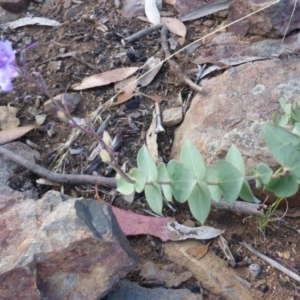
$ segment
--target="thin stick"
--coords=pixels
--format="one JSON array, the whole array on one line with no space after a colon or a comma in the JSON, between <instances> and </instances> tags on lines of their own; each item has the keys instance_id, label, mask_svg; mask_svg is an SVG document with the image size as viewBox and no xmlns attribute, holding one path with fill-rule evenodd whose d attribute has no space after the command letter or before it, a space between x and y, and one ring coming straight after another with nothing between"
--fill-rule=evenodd
<instances>
[{"instance_id":1,"label":"thin stick","mask_svg":"<svg viewBox=\"0 0 300 300\"><path fill-rule=\"evenodd\" d=\"M296 0L293 8L292 13L289 20L287 27L282 39L281 44L282 45L286 36L287 33L290 26L290 24L295 12L296 6L298 2L298 0Z\"/></svg>"},{"instance_id":2,"label":"thin stick","mask_svg":"<svg viewBox=\"0 0 300 300\"><path fill-rule=\"evenodd\" d=\"M295 273L291 271L274 260L264 255L258 251L256 250L244 241L241 244L245 247L251 252L268 263L273 267L277 269L295 280L299 282L300 282L300 276Z\"/></svg>"},{"instance_id":3,"label":"thin stick","mask_svg":"<svg viewBox=\"0 0 300 300\"><path fill-rule=\"evenodd\" d=\"M162 47L165 54L166 58L169 58L168 62L173 72L179 79L185 83L193 90L197 92L202 93L202 87L201 87L196 84L191 80L184 74L183 75L182 70L180 67L172 58L172 56L169 49L168 38L167 40L168 28L165 26L163 26L161 32L161 37Z\"/></svg>"},{"instance_id":4,"label":"thin stick","mask_svg":"<svg viewBox=\"0 0 300 300\"><path fill-rule=\"evenodd\" d=\"M78 174L80 175L66 174L61 174L53 172L30 161L25 159L22 157L10 151L2 146L0 146L0 154L3 154L7 158L12 161L22 166L36 174L44 178L57 182L61 183L78 184L92 184L111 187L116 187L116 183L117 183L115 178L110 178L99 176L86 175Z\"/></svg>"},{"instance_id":5,"label":"thin stick","mask_svg":"<svg viewBox=\"0 0 300 300\"><path fill-rule=\"evenodd\" d=\"M128 42L132 42L142 37L160 29L163 27L163 24L158 24L153 26L152 26L145 29L141 30L130 36L124 39L124 40Z\"/></svg>"},{"instance_id":6,"label":"thin stick","mask_svg":"<svg viewBox=\"0 0 300 300\"><path fill-rule=\"evenodd\" d=\"M212 201L212 206L218 209L223 209L238 212L249 215L256 215L261 217L264 215L261 209L266 209L267 207L260 204L251 203L239 201L236 201L232 203L228 203L223 200L219 202L216 202Z\"/></svg>"}]
</instances>

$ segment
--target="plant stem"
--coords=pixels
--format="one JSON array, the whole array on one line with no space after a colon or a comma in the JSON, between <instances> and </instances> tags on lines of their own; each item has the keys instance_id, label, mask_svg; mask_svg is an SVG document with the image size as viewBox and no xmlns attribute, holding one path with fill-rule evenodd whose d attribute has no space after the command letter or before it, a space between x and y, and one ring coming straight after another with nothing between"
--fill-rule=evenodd
<instances>
[{"instance_id":1,"label":"plant stem","mask_svg":"<svg viewBox=\"0 0 300 300\"><path fill-rule=\"evenodd\" d=\"M122 177L128 182L134 184L135 182L135 180L132 180L122 169L116 162L112 161L110 164L118 174Z\"/></svg>"}]
</instances>

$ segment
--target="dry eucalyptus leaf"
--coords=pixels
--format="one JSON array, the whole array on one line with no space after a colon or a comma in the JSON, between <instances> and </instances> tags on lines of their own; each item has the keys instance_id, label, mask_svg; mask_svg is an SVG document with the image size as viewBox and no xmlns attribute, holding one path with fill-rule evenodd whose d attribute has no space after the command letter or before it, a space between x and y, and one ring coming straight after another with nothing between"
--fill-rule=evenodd
<instances>
[{"instance_id":1,"label":"dry eucalyptus leaf","mask_svg":"<svg viewBox=\"0 0 300 300\"><path fill-rule=\"evenodd\" d=\"M156 164L158 161L158 147L157 143L156 124L156 115L154 110L153 113L153 117L152 122L148 130L147 129L146 140L146 145Z\"/></svg>"},{"instance_id":2,"label":"dry eucalyptus leaf","mask_svg":"<svg viewBox=\"0 0 300 300\"><path fill-rule=\"evenodd\" d=\"M140 78L138 81L138 84L144 87L150 84L160 70L163 64L162 64L160 58L150 57L147 61L143 67L143 69L144 75L146 72L150 72L149 73Z\"/></svg>"},{"instance_id":3,"label":"dry eucalyptus leaf","mask_svg":"<svg viewBox=\"0 0 300 300\"><path fill-rule=\"evenodd\" d=\"M5 144L9 142L13 141L21 137L33 129L38 128L38 126L36 125L26 125L28 126L16 127L18 128L7 129L0 131L0 145Z\"/></svg>"},{"instance_id":4,"label":"dry eucalyptus leaf","mask_svg":"<svg viewBox=\"0 0 300 300\"><path fill-rule=\"evenodd\" d=\"M0 127L2 130L7 129L18 127L20 123L19 119L16 116L17 112L18 114L18 109L12 106L8 105L9 106L0 106Z\"/></svg>"},{"instance_id":5,"label":"dry eucalyptus leaf","mask_svg":"<svg viewBox=\"0 0 300 300\"><path fill-rule=\"evenodd\" d=\"M116 83L114 86L115 92L118 92L122 90L122 94L121 92L117 97L117 100L110 105L110 107L115 107L113 106L119 105L127 101L132 98L135 94L135 90L137 86L138 81L137 80L137 76L134 75L121 81Z\"/></svg>"},{"instance_id":6,"label":"dry eucalyptus leaf","mask_svg":"<svg viewBox=\"0 0 300 300\"><path fill-rule=\"evenodd\" d=\"M36 124L38 125L42 125L44 122L47 116L47 114L39 114L41 115L37 115L35 116Z\"/></svg>"},{"instance_id":7,"label":"dry eucalyptus leaf","mask_svg":"<svg viewBox=\"0 0 300 300\"><path fill-rule=\"evenodd\" d=\"M205 255L208 251L209 250L210 242L205 245L203 245L196 247L192 247L186 250L186 253L191 255L195 257L198 260L205 256Z\"/></svg>"},{"instance_id":8,"label":"dry eucalyptus leaf","mask_svg":"<svg viewBox=\"0 0 300 300\"><path fill-rule=\"evenodd\" d=\"M30 25L52 26L59 26L62 24L57 21L41 17L25 17L15 21L9 22L5 24L1 25L1 27L8 27L12 29L15 29L19 27Z\"/></svg>"},{"instance_id":9,"label":"dry eucalyptus leaf","mask_svg":"<svg viewBox=\"0 0 300 300\"><path fill-rule=\"evenodd\" d=\"M145 13L149 21L154 25L160 24L161 22L160 14L156 3L156 0L145 0Z\"/></svg>"},{"instance_id":10,"label":"dry eucalyptus leaf","mask_svg":"<svg viewBox=\"0 0 300 300\"><path fill-rule=\"evenodd\" d=\"M84 78L81 83L75 84L71 87L75 90L82 90L91 88L96 87L98 87L121 81L130 76L140 69L139 67L127 67L129 68L124 68L116 69L98 74L97 74Z\"/></svg>"},{"instance_id":11,"label":"dry eucalyptus leaf","mask_svg":"<svg viewBox=\"0 0 300 300\"><path fill-rule=\"evenodd\" d=\"M169 30L171 32L177 35L182 37L183 38L179 40L179 44L182 45L183 45L185 41L186 31L186 26L179 20L175 18L173 18L163 17L162 20L163 22Z\"/></svg>"},{"instance_id":12,"label":"dry eucalyptus leaf","mask_svg":"<svg viewBox=\"0 0 300 300\"><path fill-rule=\"evenodd\" d=\"M156 94L152 95L148 95L143 93L139 91L138 93L141 95L154 101L154 102L161 103L161 102L163 99L161 96Z\"/></svg>"}]
</instances>

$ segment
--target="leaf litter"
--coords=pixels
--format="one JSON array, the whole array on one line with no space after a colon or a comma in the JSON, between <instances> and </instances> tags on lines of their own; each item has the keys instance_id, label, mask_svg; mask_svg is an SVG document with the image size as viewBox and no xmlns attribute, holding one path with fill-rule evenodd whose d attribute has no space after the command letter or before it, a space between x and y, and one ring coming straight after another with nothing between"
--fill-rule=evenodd
<instances>
[{"instance_id":1,"label":"leaf litter","mask_svg":"<svg viewBox=\"0 0 300 300\"><path fill-rule=\"evenodd\" d=\"M66 57L66 60L62 61L63 68L55 76L51 74L45 79L49 82L49 86L53 95L62 94L69 83L82 82L73 85L81 91L82 100L74 109L74 113L82 117L84 112L88 117L90 112L99 108L107 99L115 97L115 92L110 84L120 82L133 76L135 72L127 76L115 78L112 80L107 80L108 84L103 84L107 78L101 79L103 82L99 85L88 82L87 87L90 83L90 87L78 88L83 82L85 78L89 78L89 70L80 64ZM96 65L101 65L101 69L110 70L107 62L111 60L115 51L120 51L126 53L127 46L123 49L121 44L116 36L107 40L102 36L93 43L93 39L97 34L91 30L94 36L87 38L85 34L88 30L89 22L82 21L80 25L78 22L75 27L67 27L68 31L62 31L61 37L63 37L64 43L69 43L67 51L75 50L83 60L90 60ZM175 99L179 92L176 84L176 77L167 77L165 67L158 72L148 84L142 86L140 95L148 95L148 97L152 97L154 101L156 96L167 101L160 102L162 110L172 104L172 99ZM168 139L171 139L171 135L164 139L162 134L153 135L156 125L156 118L152 116L153 102L145 99L146 97L142 99L140 106L135 111L139 113L135 122L139 130L147 129L152 120L152 135L155 136L155 142L148 142L148 145L152 145L159 149L158 157L168 160L168 150L169 144ZM134 132L129 127L127 121L127 113L131 114L134 110L125 111L126 109L119 113L118 108L108 110L114 115L109 122L108 130L114 133L121 128L126 130L125 137L126 145L122 144L122 155L130 153L130 159L135 156L135 149L140 147L139 132ZM145 37L142 44L139 40L134 44L129 45L136 48L136 50L141 51L141 57L145 56L148 58L152 56L160 60L164 59L158 51L157 44L158 35L154 32L153 36ZM64 131L64 124L58 123L59 133L55 138L50 141L54 144L60 142L67 143L66 134L70 129ZM108 29L109 34L113 27L117 34L123 35L122 30L124 26L118 27L119 24L112 26L111 20L117 21L116 15L112 12L108 22L103 22ZM71 164L65 163L67 172L80 172L81 168L78 163L80 157L75 155L75 159L70 158ZM92 143L90 139L79 137L73 143L73 147L78 147L82 149L87 146L88 149ZM131 205L126 207L142 213L142 206L138 201L133 201ZM131 31L134 32L139 29L143 29L144 25L136 19L131 22L137 27L130 27ZM132 235L139 234L155 234L148 231L150 224L138 231L134 231ZM101 110L99 115L98 113L96 127L100 125L102 117L106 117L108 111ZM214 45L219 46L217 42L216 44L201 49L204 53L203 57L209 56L209 51L213 51ZM73 188L72 193L87 196L88 192L81 187L77 190ZM135 215L130 221L131 230L136 230L138 219ZM24 124L24 120L27 120L26 110L20 110L18 116L20 115L21 124ZM168 230L176 229L181 234L180 224L175 224L171 222L168 226ZM119 71L124 70L122 62L116 58L115 61ZM188 215L188 211L180 207L180 212L175 214L184 217L184 212ZM104 63L99 63L97 55L103 55L106 60ZM45 54L46 52L42 41L41 45L42 53L41 57L46 59ZM8 103L7 99L14 101L15 99L9 95L4 95L3 99ZM193 57L198 57L201 53L199 49L192 53ZM150 222L154 222L164 221L164 218L153 218ZM41 134L41 139L35 142L42 143L48 143ZM177 57L180 65L184 64L185 57L181 58ZM234 229L239 230L242 225L236 224L230 230ZM46 123L53 121L53 115L47 117ZM191 63L184 65L185 70L193 67ZM134 67L136 64L133 59L127 66ZM194 229L190 229L190 237L194 238ZM64 29L64 26L75 26L74 24L63 24L60 28ZM28 131L30 137L36 136L38 132L31 133ZM130 218L127 210L124 214L124 218ZM54 33L54 37L60 42L60 37ZM222 60L227 57L222 54L218 60ZM190 29L190 24L186 23L188 34ZM123 205L123 203L116 200L116 205ZM65 79L61 76L63 72L66 72ZM169 27L170 31L181 37L183 36L172 31ZM158 9L162 17L163 16L162 9ZM93 90L86 90L94 87L98 88ZM226 224L226 228L230 228L230 224ZM112 52L106 52L106 47ZM22 108L27 104L21 103ZM34 61L34 54L30 61ZM34 115L30 120L34 122ZM181 96L185 98L184 91ZM166 213L171 214L167 208ZM72 43L77 46L72 48ZM57 50L62 51L61 46ZM101 174L102 170L96 170ZM260 57L258 54L252 56ZM217 223L212 221L214 226ZM205 12L209 12L208 7ZM78 40L83 41L78 44ZM73 164L75 160L78 164ZM75 166L73 170L71 165ZM231 60L231 56L227 56ZM70 71L67 73L68 67ZM167 127L167 131L171 130ZM236 51L231 51L232 54ZM156 227L155 231L159 230ZM216 1L211 2L216 3Z\"/></svg>"}]
</instances>

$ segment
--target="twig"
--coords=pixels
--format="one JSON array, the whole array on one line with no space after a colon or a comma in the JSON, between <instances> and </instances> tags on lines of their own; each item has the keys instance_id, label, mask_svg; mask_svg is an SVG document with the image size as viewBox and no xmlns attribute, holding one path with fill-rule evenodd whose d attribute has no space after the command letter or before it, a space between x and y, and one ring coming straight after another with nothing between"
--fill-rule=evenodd
<instances>
[{"instance_id":1,"label":"twig","mask_svg":"<svg viewBox=\"0 0 300 300\"><path fill-rule=\"evenodd\" d=\"M277 262L270 258L264 255L258 251L256 250L244 241L241 244L254 254L268 263L273 267L277 269L295 280L299 282L300 282L300 276L291 271Z\"/></svg>"},{"instance_id":2,"label":"twig","mask_svg":"<svg viewBox=\"0 0 300 300\"><path fill-rule=\"evenodd\" d=\"M224 237L221 235L220 235L217 240L220 247L224 253L227 259L229 264L230 264L232 268L235 268L237 263L232 254L228 246L228 244Z\"/></svg>"},{"instance_id":3,"label":"twig","mask_svg":"<svg viewBox=\"0 0 300 300\"><path fill-rule=\"evenodd\" d=\"M89 68L90 69L94 70L95 71L99 71L99 68L91 63L85 61L76 56L71 57L76 61Z\"/></svg>"},{"instance_id":4,"label":"twig","mask_svg":"<svg viewBox=\"0 0 300 300\"><path fill-rule=\"evenodd\" d=\"M169 49L168 38L167 40L168 28L165 26L163 26L161 32L162 47L165 54L166 58L169 58L168 62L174 74L177 76L193 90L197 92L202 93L203 92L202 87L201 87L196 84L191 80L184 74L183 75L182 70L180 67L172 58L172 56Z\"/></svg>"},{"instance_id":5,"label":"twig","mask_svg":"<svg viewBox=\"0 0 300 300\"><path fill-rule=\"evenodd\" d=\"M216 202L212 201L212 206L216 208L217 209L223 209L238 212L249 215L256 215L261 217L265 214L261 211L267 208L267 206L266 205L251 203L239 201L236 201L232 203L228 203L223 200L219 202Z\"/></svg>"},{"instance_id":6,"label":"twig","mask_svg":"<svg viewBox=\"0 0 300 300\"><path fill-rule=\"evenodd\" d=\"M124 40L128 42L132 42L142 37L160 29L163 27L163 24L158 24L153 26L152 26L148 28L141 30L134 34L124 39Z\"/></svg>"},{"instance_id":7,"label":"twig","mask_svg":"<svg viewBox=\"0 0 300 300\"><path fill-rule=\"evenodd\" d=\"M159 103L155 102L155 107L156 123L156 128L155 133L165 132L165 130L162 125L161 119L160 108Z\"/></svg>"},{"instance_id":8,"label":"twig","mask_svg":"<svg viewBox=\"0 0 300 300\"><path fill-rule=\"evenodd\" d=\"M100 176L84 175L80 174L76 175L70 174L61 174L53 172L47 169L29 161L18 155L8 150L2 146L0 146L0 154L3 154L7 158L12 161L22 166L36 174L44 178L57 182L61 183L80 184L92 184L99 185L103 186L116 187L116 183L117 183L115 178L109 178Z\"/></svg>"}]
</instances>

